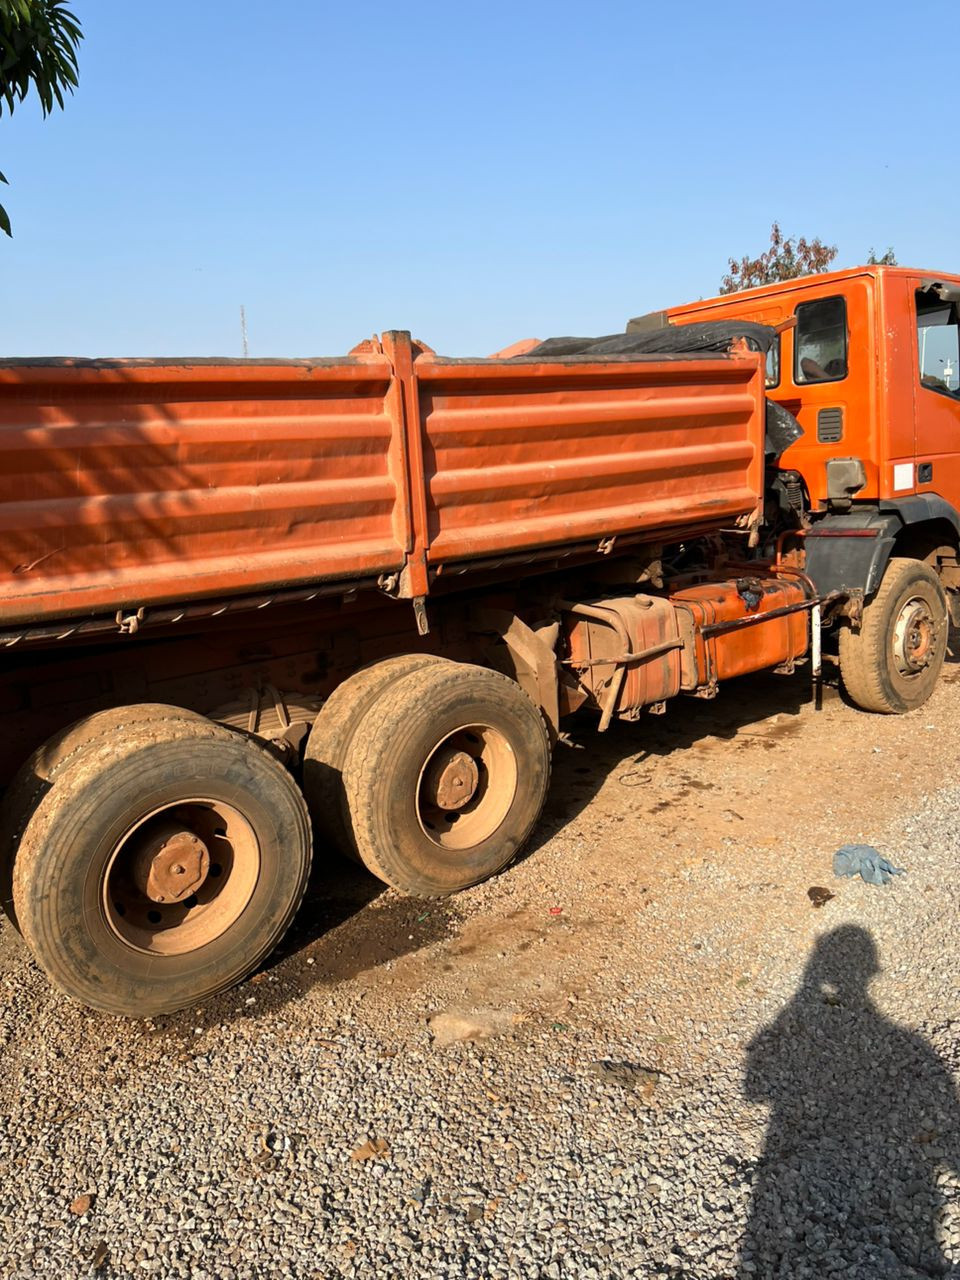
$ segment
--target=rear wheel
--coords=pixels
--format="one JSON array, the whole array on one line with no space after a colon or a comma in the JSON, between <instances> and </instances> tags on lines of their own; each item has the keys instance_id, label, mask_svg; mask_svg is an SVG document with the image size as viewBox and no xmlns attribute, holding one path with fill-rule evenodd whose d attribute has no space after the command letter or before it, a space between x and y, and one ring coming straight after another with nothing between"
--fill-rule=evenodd
<instances>
[{"instance_id":1,"label":"rear wheel","mask_svg":"<svg viewBox=\"0 0 960 1280\"><path fill-rule=\"evenodd\" d=\"M948 635L948 617L945 593L936 573L921 561L895 557L889 562L877 594L865 607L859 633L844 627L839 636L840 669L844 687L853 701L866 710L891 714L903 714L924 704L935 688L944 660Z\"/></svg>"},{"instance_id":2,"label":"rear wheel","mask_svg":"<svg viewBox=\"0 0 960 1280\"><path fill-rule=\"evenodd\" d=\"M411 673L384 689L357 729L344 766L344 782L355 843L362 860L374 874L396 888L416 896L443 896L483 880L509 863L531 833L544 803L550 776L550 743L541 712L513 681L499 673L470 665L442 664Z\"/></svg>"},{"instance_id":3,"label":"rear wheel","mask_svg":"<svg viewBox=\"0 0 960 1280\"><path fill-rule=\"evenodd\" d=\"M434 655L409 654L388 657L361 669L339 685L324 704L310 732L305 749L303 767L303 787L316 832L330 840L338 850L354 860L359 860L353 841L343 788L342 769L358 726L385 688L403 676L444 660Z\"/></svg>"},{"instance_id":4,"label":"rear wheel","mask_svg":"<svg viewBox=\"0 0 960 1280\"><path fill-rule=\"evenodd\" d=\"M12 924L19 930L12 897L13 866L19 841L35 809L51 786L58 769L77 752L98 740L107 741L125 736L142 725L163 722L169 726L184 723L188 732L191 726L204 726L203 732L215 733L219 729L215 723L188 709L165 704L141 703L107 709L81 718L54 735L35 750L18 771L5 791L0 812L0 906Z\"/></svg>"},{"instance_id":5,"label":"rear wheel","mask_svg":"<svg viewBox=\"0 0 960 1280\"><path fill-rule=\"evenodd\" d=\"M54 985L77 1000L110 1013L144 1016L173 1011L227 989L257 966L280 940L302 899L310 866L310 835L306 806L290 775L258 744L225 730L183 732L183 726L158 723L133 729L121 742L94 742L63 765L26 826L14 866L13 900L25 939Z\"/></svg>"}]
</instances>

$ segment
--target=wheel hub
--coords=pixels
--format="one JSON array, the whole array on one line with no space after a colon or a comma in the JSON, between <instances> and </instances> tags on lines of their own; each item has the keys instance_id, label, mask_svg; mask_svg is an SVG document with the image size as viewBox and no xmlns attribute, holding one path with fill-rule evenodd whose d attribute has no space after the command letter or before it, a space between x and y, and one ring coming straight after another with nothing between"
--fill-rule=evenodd
<instances>
[{"instance_id":1,"label":"wheel hub","mask_svg":"<svg viewBox=\"0 0 960 1280\"><path fill-rule=\"evenodd\" d=\"M475 795L479 781L479 771L475 760L464 751L456 751L451 754L440 756L431 762L424 780L425 793L429 800L442 810L455 811L463 808Z\"/></svg>"},{"instance_id":2,"label":"wheel hub","mask_svg":"<svg viewBox=\"0 0 960 1280\"><path fill-rule=\"evenodd\" d=\"M927 667L935 651L936 625L929 608L925 602L914 599L907 602L900 611L894 630L894 658L901 675L909 676L917 674Z\"/></svg>"},{"instance_id":3,"label":"wheel hub","mask_svg":"<svg viewBox=\"0 0 960 1280\"><path fill-rule=\"evenodd\" d=\"M261 871L260 844L252 824L236 807L223 801L200 797L181 800L144 815L116 844L105 872L102 890L103 911L110 928L123 943L148 954L163 956L182 955L208 945L238 922L255 892Z\"/></svg>"},{"instance_id":4,"label":"wheel hub","mask_svg":"<svg viewBox=\"0 0 960 1280\"><path fill-rule=\"evenodd\" d=\"M195 893L205 882L210 870L210 857L206 844L194 833L173 822L158 830L154 829L135 852L132 865L132 877L137 888L155 903L176 903Z\"/></svg>"},{"instance_id":5,"label":"wheel hub","mask_svg":"<svg viewBox=\"0 0 960 1280\"><path fill-rule=\"evenodd\" d=\"M424 763L418 784L416 797L417 815L421 829L434 844L448 851L466 851L481 845L495 833L508 814L516 796L519 775L516 757L507 736L490 724L475 723L465 725L444 736Z\"/></svg>"}]
</instances>

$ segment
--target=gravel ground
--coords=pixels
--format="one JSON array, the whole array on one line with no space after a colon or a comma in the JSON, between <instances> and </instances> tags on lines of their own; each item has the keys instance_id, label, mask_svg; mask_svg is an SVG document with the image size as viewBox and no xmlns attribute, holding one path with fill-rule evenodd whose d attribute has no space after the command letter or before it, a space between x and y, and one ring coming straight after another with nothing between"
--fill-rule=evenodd
<instances>
[{"instance_id":1,"label":"gravel ground","mask_svg":"<svg viewBox=\"0 0 960 1280\"><path fill-rule=\"evenodd\" d=\"M814 713L800 678L745 681L712 705L692 701L598 739L578 724L558 749L555 783L540 833L525 858L497 879L441 906L405 900L340 864L325 868L284 951L250 982L201 1009L143 1024L91 1014L52 993L6 924L0 937L0 1273L11 1276L380 1277L902 1277L945 1275L960 1258L960 1062L956 856L960 789L953 785L960 734L960 668L952 666L930 706L903 720L863 716L829 690L823 712ZM857 839L872 842L909 873L883 889L832 877L832 851ZM818 886L835 895L817 908L808 891Z\"/></svg>"}]
</instances>

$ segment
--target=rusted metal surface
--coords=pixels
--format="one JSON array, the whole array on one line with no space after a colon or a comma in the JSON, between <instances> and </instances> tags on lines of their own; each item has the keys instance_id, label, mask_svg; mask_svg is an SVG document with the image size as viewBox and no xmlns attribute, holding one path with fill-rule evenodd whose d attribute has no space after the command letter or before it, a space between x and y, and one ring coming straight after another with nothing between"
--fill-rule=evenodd
<instances>
[{"instance_id":1,"label":"rusted metal surface","mask_svg":"<svg viewBox=\"0 0 960 1280\"><path fill-rule=\"evenodd\" d=\"M477 789L479 778L479 771L475 760L464 751L452 751L446 756L439 755L432 760L424 779L424 792L430 802L447 811L459 810L471 800Z\"/></svg>"},{"instance_id":2,"label":"rusted metal surface","mask_svg":"<svg viewBox=\"0 0 960 1280\"><path fill-rule=\"evenodd\" d=\"M893 640L894 662L899 673L903 676L910 677L924 670L930 662L936 646L938 624L928 601L919 595L904 602L894 625Z\"/></svg>"},{"instance_id":3,"label":"rusted metal surface","mask_svg":"<svg viewBox=\"0 0 960 1280\"><path fill-rule=\"evenodd\" d=\"M597 601L593 603L565 603L565 663L576 676L579 684L601 710L600 731L607 729L615 713L627 717L643 707L661 702L680 692L682 640L678 632L677 612L669 600L649 595Z\"/></svg>"},{"instance_id":4,"label":"rusted metal surface","mask_svg":"<svg viewBox=\"0 0 960 1280\"><path fill-rule=\"evenodd\" d=\"M194 833L184 829L181 824L171 821L148 835L135 851L132 867L132 876L136 887L152 901L158 903L178 902L196 892L206 880L210 867L210 856L206 844Z\"/></svg>"},{"instance_id":5,"label":"rusted metal surface","mask_svg":"<svg viewBox=\"0 0 960 1280\"><path fill-rule=\"evenodd\" d=\"M232 806L220 801L198 799L163 808L121 836L111 855L103 881L101 904L106 923L122 942L139 951L158 956L183 955L217 939L238 920L249 904L261 872L261 853L256 834L248 819Z\"/></svg>"},{"instance_id":6,"label":"rusted metal surface","mask_svg":"<svg viewBox=\"0 0 960 1280\"><path fill-rule=\"evenodd\" d=\"M73 619L41 625L24 624L0 631L0 648L11 649L105 636L137 634L146 627L155 628L173 627L183 624L201 624L227 617L243 619L244 615L315 602L320 606L332 596L350 601L362 590L374 591L376 579L316 584L308 588L271 591L268 595L242 596L224 600L206 599L188 605L139 607L133 615L121 609L113 615L88 619Z\"/></svg>"},{"instance_id":7,"label":"rusted metal surface","mask_svg":"<svg viewBox=\"0 0 960 1280\"><path fill-rule=\"evenodd\" d=\"M503 642L504 653L509 659L508 664L500 668L520 685L536 705L540 706L552 735L556 736L559 729L560 710L558 693L556 644L559 632L559 621L549 621L534 632L513 610L473 605L471 609L471 625L481 634L485 633L497 635Z\"/></svg>"},{"instance_id":8,"label":"rusted metal surface","mask_svg":"<svg viewBox=\"0 0 960 1280\"><path fill-rule=\"evenodd\" d=\"M58 619L131 633L150 622L153 609L260 593L312 589L379 579L384 591L418 600L422 632L428 626L424 603L436 574L490 559L593 544L595 556L609 552L616 540L749 521L758 508L762 484L763 388L758 357L695 359L446 360L397 331L365 343L343 359L312 361L7 361L0 371L0 634L28 638Z\"/></svg>"},{"instance_id":9,"label":"rusted metal surface","mask_svg":"<svg viewBox=\"0 0 960 1280\"><path fill-rule=\"evenodd\" d=\"M497 830L513 804L519 782L519 765L514 751L506 737L491 724L466 724L445 737L436 747L427 762L421 776L416 805L418 822L428 838L444 849L466 851L490 838Z\"/></svg>"}]
</instances>

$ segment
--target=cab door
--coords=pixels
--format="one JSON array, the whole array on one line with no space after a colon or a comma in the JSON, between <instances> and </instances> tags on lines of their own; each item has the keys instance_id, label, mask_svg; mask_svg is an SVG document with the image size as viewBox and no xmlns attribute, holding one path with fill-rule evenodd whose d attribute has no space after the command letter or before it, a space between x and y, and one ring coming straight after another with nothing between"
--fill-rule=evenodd
<instances>
[{"instance_id":1,"label":"cab door","mask_svg":"<svg viewBox=\"0 0 960 1280\"><path fill-rule=\"evenodd\" d=\"M960 322L960 284L947 282L925 283L918 279L913 282L913 299L917 338L914 353L914 387L916 452L914 484L918 493L937 493L960 512ZM894 485L894 489L909 488L905 473Z\"/></svg>"},{"instance_id":2,"label":"cab door","mask_svg":"<svg viewBox=\"0 0 960 1280\"><path fill-rule=\"evenodd\" d=\"M805 480L813 509L823 509L828 502L827 463L835 457L856 458L863 463L866 483L856 494L858 501L877 499L879 487L875 433L875 332L872 281L867 275L854 275L845 279L830 278L821 284L812 276L809 284L791 291L796 326L784 335L783 381L780 390L768 394L794 413L804 430L804 436L782 454L779 467L798 470Z\"/></svg>"}]
</instances>

